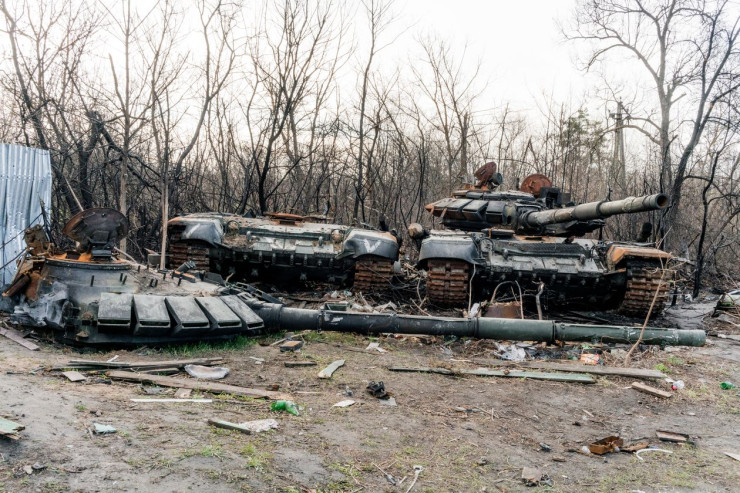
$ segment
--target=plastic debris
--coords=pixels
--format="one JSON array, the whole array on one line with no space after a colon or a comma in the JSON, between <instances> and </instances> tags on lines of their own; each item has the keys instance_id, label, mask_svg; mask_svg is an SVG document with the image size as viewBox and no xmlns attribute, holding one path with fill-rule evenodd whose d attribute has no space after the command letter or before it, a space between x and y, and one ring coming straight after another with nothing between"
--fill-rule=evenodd
<instances>
[{"instance_id":1,"label":"plastic debris","mask_svg":"<svg viewBox=\"0 0 740 493\"><path fill-rule=\"evenodd\" d=\"M210 367L199 365L185 365L184 370L190 375L196 378L210 380L223 379L229 374L230 370L224 367Z\"/></svg>"},{"instance_id":2,"label":"plastic debris","mask_svg":"<svg viewBox=\"0 0 740 493\"><path fill-rule=\"evenodd\" d=\"M735 388L735 386L732 382L726 381L725 381L720 384L721 389L725 390L729 390Z\"/></svg>"},{"instance_id":3,"label":"plastic debris","mask_svg":"<svg viewBox=\"0 0 740 493\"><path fill-rule=\"evenodd\" d=\"M94 428L94 432L97 434L108 434L117 433L117 429L110 425L101 424L97 423L93 423Z\"/></svg>"},{"instance_id":4,"label":"plastic debris","mask_svg":"<svg viewBox=\"0 0 740 493\"><path fill-rule=\"evenodd\" d=\"M670 454L674 454L672 453L674 452L663 449L655 448L646 448L635 452L635 454L639 460L644 461L644 459L639 456L643 453L648 452L660 452Z\"/></svg>"},{"instance_id":5,"label":"plastic debris","mask_svg":"<svg viewBox=\"0 0 740 493\"><path fill-rule=\"evenodd\" d=\"M282 400L278 400L271 403L270 408L273 411L284 411L299 417L299 412L297 406L293 401Z\"/></svg>"},{"instance_id":6,"label":"plastic debris","mask_svg":"<svg viewBox=\"0 0 740 493\"><path fill-rule=\"evenodd\" d=\"M377 351L381 353L385 353L389 352L385 349L380 347L379 348L380 344L379 342L371 342L365 349L366 351L371 350L373 350Z\"/></svg>"},{"instance_id":7,"label":"plastic debris","mask_svg":"<svg viewBox=\"0 0 740 493\"><path fill-rule=\"evenodd\" d=\"M526 354L525 350L513 344L506 345L506 344L495 343L497 349L494 353L497 357L504 360L513 361L524 361L526 358Z\"/></svg>"}]
</instances>

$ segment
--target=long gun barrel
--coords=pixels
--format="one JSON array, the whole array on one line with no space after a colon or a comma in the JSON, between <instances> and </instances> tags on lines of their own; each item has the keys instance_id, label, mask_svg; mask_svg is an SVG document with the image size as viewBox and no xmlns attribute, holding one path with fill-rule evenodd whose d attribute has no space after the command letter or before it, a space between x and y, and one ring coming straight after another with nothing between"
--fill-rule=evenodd
<instances>
[{"instance_id":1,"label":"long gun barrel","mask_svg":"<svg viewBox=\"0 0 740 493\"><path fill-rule=\"evenodd\" d=\"M369 314L327 310L299 309L242 297L249 306L263 321L267 330L282 330L293 331L309 329L367 334L392 333L439 335L449 335L487 339L554 342L559 341L634 343L640 338L641 327L619 326L604 326L562 323L544 320L528 320L497 318L459 318L431 317L378 313ZM700 346L705 343L706 335L703 330L683 330L646 327L642 339L642 344Z\"/></svg>"},{"instance_id":2,"label":"long gun barrel","mask_svg":"<svg viewBox=\"0 0 740 493\"><path fill-rule=\"evenodd\" d=\"M545 210L525 213L522 218L520 224L531 227L543 226L550 224L565 223L573 221L587 221L597 219L604 219L614 215L658 210L667 207L669 200L668 196L661 194L656 194L647 196L629 197L614 201L603 201L586 203L566 208Z\"/></svg>"}]
</instances>

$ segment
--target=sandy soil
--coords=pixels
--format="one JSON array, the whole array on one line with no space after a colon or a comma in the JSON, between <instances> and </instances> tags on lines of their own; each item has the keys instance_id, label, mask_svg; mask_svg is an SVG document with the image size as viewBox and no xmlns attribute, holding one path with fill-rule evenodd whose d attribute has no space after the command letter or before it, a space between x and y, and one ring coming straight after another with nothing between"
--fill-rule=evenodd
<instances>
[{"instance_id":1,"label":"sandy soil","mask_svg":"<svg viewBox=\"0 0 740 493\"><path fill-rule=\"evenodd\" d=\"M627 388L634 379L610 376L597 378L597 384L559 383L515 378L451 377L437 374L391 373L388 366L446 366L472 369L477 366L464 360L493 357L494 342L371 338L343 334L307 334L304 348L298 353L280 353L277 347L262 346L278 336L243 342L237 349L202 346L162 350L140 349L135 351L81 352L51 343L42 343L42 351L33 352L0 337L0 415L25 425L20 441L0 439L0 491L407 491L414 477L414 465L423 467L412 491L736 491L740 483L740 463L723 452L740 453L740 389L721 390L720 381L740 382L740 342L712 337L704 348L655 348L638 353L632 366L660 369L687 387L662 400ZM173 388L158 396L149 396L139 384L114 382L88 371L88 381L74 384L55 371L32 371L78 358L106 360L117 353L120 361L169 359L180 356L222 356L232 373L223 382L247 387L278 388L292 397L303 408L300 416L269 411L269 402L248 399L213 403L131 403L131 397L172 397ZM628 442L644 439L669 452L589 456L574 452L593 441L616 433ZM279 421L279 429L253 436L219 429L206 424L209 417L235 422L273 417ZM364 391L370 380L383 381L399 405L389 408ZM521 480L522 467L538 468L552 480L552 485L529 488ZM656 430L671 430L690 434L692 444L660 443L655 436ZM346 364L330 380L319 380L317 374L328 362L345 358ZM621 364L625 346L608 347L602 358L611 366ZM730 324L710 319L712 333L740 333ZM119 431L111 435L91 435L93 423L113 425ZM283 363L291 360L316 360L318 367L288 368ZM388 352L383 354L357 350L378 339ZM539 351L540 357L569 354L556 346ZM331 407L347 397L348 390L357 404L347 408ZM44 469L27 474L23 466L38 465ZM384 476L384 472L403 482L395 487ZM661 380L646 383L667 389L670 387ZM265 359L258 365L252 357Z\"/></svg>"}]
</instances>

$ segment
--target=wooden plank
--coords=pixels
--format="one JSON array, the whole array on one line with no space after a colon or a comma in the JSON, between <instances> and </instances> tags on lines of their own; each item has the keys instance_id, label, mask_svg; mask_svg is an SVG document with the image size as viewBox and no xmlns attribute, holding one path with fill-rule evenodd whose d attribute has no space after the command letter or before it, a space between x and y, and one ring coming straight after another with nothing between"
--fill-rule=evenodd
<instances>
[{"instance_id":1,"label":"wooden plank","mask_svg":"<svg viewBox=\"0 0 740 493\"><path fill-rule=\"evenodd\" d=\"M80 373L76 371L67 371L62 373L66 378L72 382L86 381L84 380L88 379L83 375Z\"/></svg>"},{"instance_id":2,"label":"wooden plank","mask_svg":"<svg viewBox=\"0 0 740 493\"><path fill-rule=\"evenodd\" d=\"M122 362L118 361L113 362L107 361L83 360L72 360L68 362L69 367L78 366L117 369L148 369L171 368L181 368L188 364L192 364L209 366L219 364L223 361L222 358L197 358L192 359L161 361Z\"/></svg>"},{"instance_id":3,"label":"wooden plank","mask_svg":"<svg viewBox=\"0 0 740 493\"><path fill-rule=\"evenodd\" d=\"M318 378L325 379L329 379L336 370L345 364L345 360L341 359L343 360L338 360L333 362L318 374Z\"/></svg>"},{"instance_id":4,"label":"wooden plank","mask_svg":"<svg viewBox=\"0 0 740 493\"><path fill-rule=\"evenodd\" d=\"M15 422L1 418L0 419L0 436L2 436L15 440L19 439L21 437L17 433L25 429L25 426Z\"/></svg>"},{"instance_id":5,"label":"wooden plank","mask_svg":"<svg viewBox=\"0 0 740 493\"><path fill-rule=\"evenodd\" d=\"M464 369L457 369L421 367L392 367L388 370L399 372L413 372L436 373L446 375L461 375L484 376L491 376L509 378L526 378L544 380L567 382L590 383L595 383L594 379L588 375L584 374L553 373L524 371L516 370L493 370L482 368L472 370Z\"/></svg>"},{"instance_id":6,"label":"wooden plank","mask_svg":"<svg viewBox=\"0 0 740 493\"><path fill-rule=\"evenodd\" d=\"M283 363L285 367L303 367L316 366L317 364L316 362L312 361L287 361Z\"/></svg>"},{"instance_id":7,"label":"wooden plank","mask_svg":"<svg viewBox=\"0 0 740 493\"><path fill-rule=\"evenodd\" d=\"M478 364L492 366L510 366L568 372L586 373L596 375L604 375L623 376L637 378L647 378L663 379L668 376L657 370L649 369L627 368L610 367L598 365L588 365L590 366L566 364L542 361L534 361L516 362L492 360L480 360L474 359L470 361Z\"/></svg>"},{"instance_id":8,"label":"wooden plank","mask_svg":"<svg viewBox=\"0 0 740 493\"><path fill-rule=\"evenodd\" d=\"M117 370L111 370L107 373L110 379L140 382L146 382L167 387L182 388L186 388L214 393L221 393L246 396L258 398L275 399L280 399L288 397L282 393L251 388L241 387L220 383L192 379L176 378L165 376L144 374Z\"/></svg>"},{"instance_id":9,"label":"wooden plank","mask_svg":"<svg viewBox=\"0 0 740 493\"><path fill-rule=\"evenodd\" d=\"M689 441L689 435L682 433L673 432L664 430L656 430L656 436L662 441L681 443Z\"/></svg>"},{"instance_id":10,"label":"wooden plank","mask_svg":"<svg viewBox=\"0 0 740 493\"><path fill-rule=\"evenodd\" d=\"M251 434L252 432L247 428L243 427L238 424L233 423L221 420L212 419L208 419L208 423L216 427L226 429L239 431L246 434Z\"/></svg>"},{"instance_id":11,"label":"wooden plank","mask_svg":"<svg viewBox=\"0 0 740 493\"><path fill-rule=\"evenodd\" d=\"M165 368L143 369L140 370L141 373L167 375L171 375L176 374L181 372L181 369L177 367L171 367L169 368Z\"/></svg>"},{"instance_id":12,"label":"wooden plank","mask_svg":"<svg viewBox=\"0 0 740 493\"><path fill-rule=\"evenodd\" d=\"M633 382L631 386L633 389L655 396L663 398L671 398L673 394L669 392L658 389L654 387L649 386L639 382Z\"/></svg>"},{"instance_id":13,"label":"wooden plank","mask_svg":"<svg viewBox=\"0 0 740 493\"><path fill-rule=\"evenodd\" d=\"M40 347L32 342L24 338L22 334L14 329L10 328L0 328L0 334L30 350L34 351L38 351Z\"/></svg>"},{"instance_id":14,"label":"wooden plank","mask_svg":"<svg viewBox=\"0 0 740 493\"><path fill-rule=\"evenodd\" d=\"M131 402L144 403L150 402L159 403L181 403L185 402L202 403L211 403L214 401L211 399L201 399L195 398L191 399L187 398L155 398L151 399L141 398L134 398L130 399Z\"/></svg>"}]
</instances>

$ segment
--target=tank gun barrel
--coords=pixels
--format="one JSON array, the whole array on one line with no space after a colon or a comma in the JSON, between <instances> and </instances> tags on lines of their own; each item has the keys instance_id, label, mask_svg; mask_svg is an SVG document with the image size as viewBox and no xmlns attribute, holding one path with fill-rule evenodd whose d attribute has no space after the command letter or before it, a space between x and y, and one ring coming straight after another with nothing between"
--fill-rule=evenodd
<instances>
[{"instance_id":1,"label":"tank gun barrel","mask_svg":"<svg viewBox=\"0 0 740 493\"><path fill-rule=\"evenodd\" d=\"M523 224L532 227L542 226L550 224L565 223L573 221L586 221L598 219L604 219L614 215L643 212L662 209L668 206L669 198L664 193L644 196L634 197L628 197L620 200L591 202L564 208L530 212L526 213L523 217Z\"/></svg>"},{"instance_id":2,"label":"tank gun barrel","mask_svg":"<svg viewBox=\"0 0 740 493\"><path fill-rule=\"evenodd\" d=\"M639 339L641 328L626 326L604 326L562 323L546 320L530 320L495 318L462 318L430 317L383 313L358 313L339 311L291 308L246 297L241 297L263 321L267 330L317 330L360 333L365 334L394 333L440 335L506 340L565 341L633 343ZM642 343L652 345L675 345L700 346L704 344L706 336L704 330L686 330L655 328L647 327L643 334Z\"/></svg>"}]
</instances>

